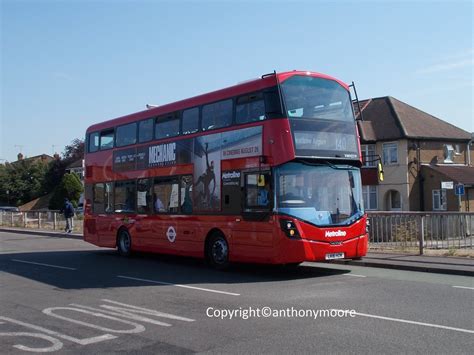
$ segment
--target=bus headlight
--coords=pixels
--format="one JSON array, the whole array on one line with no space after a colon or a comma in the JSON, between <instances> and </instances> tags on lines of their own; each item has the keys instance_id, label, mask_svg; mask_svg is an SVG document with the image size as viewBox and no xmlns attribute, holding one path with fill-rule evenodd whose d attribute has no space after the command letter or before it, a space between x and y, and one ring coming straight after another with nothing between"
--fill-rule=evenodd
<instances>
[{"instance_id":1,"label":"bus headlight","mask_svg":"<svg viewBox=\"0 0 474 355\"><path fill-rule=\"evenodd\" d=\"M285 233L287 237L292 238L300 238L300 235L297 228L295 224L292 220L280 220L280 224L281 228Z\"/></svg>"}]
</instances>

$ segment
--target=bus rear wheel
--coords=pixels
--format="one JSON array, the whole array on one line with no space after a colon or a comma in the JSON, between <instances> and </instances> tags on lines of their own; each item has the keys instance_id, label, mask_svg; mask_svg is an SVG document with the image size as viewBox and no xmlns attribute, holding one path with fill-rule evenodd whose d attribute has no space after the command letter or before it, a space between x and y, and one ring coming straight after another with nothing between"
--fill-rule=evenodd
<instances>
[{"instance_id":1,"label":"bus rear wheel","mask_svg":"<svg viewBox=\"0 0 474 355\"><path fill-rule=\"evenodd\" d=\"M221 270L226 269L229 265L229 247L224 235L217 233L211 236L207 244L206 251L206 258L209 264L216 269Z\"/></svg>"},{"instance_id":2,"label":"bus rear wheel","mask_svg":"<svg viewBox=\"0 0 474 355\"><path fill-rule=\"evenodd\" d=\"M119 233L117 241L117 247L118 253L122 256L130 256L131 254L131 237L128 231L124 229L122 229Z\"/></svg>"}]
</instances>

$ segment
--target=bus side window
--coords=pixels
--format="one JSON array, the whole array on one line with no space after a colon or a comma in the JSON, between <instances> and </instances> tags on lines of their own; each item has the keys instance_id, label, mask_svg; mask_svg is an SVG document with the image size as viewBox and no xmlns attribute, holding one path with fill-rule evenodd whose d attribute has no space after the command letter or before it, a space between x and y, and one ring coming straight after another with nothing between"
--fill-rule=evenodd
<instances>
[{"instance_id":1,"label":"bus side window","mask_svg":"<svg viewBox=\"0 0 474 355\"><path fill-rule=\"evenodd\" d=\"M193 107L195 108L188 109L183 111L182 116L182 133L185 134L189 134L197 132L199 129L199 107Z\"/></svg>"},{"instance_id":2,"label":"bus side window","mask_svg":"<svg viewBox=\"0 0 474 355\"><path fill-rule=\"evenodd\" d=\"M135 212L136 187L135 181L121 181L115 183L114 196L114 200L115 212L122 213L131 213Z\"/></svg>"},{"instance_id":3,"label":"bus side window","mask_svg":"<svg viewBox=\"0 0 474 355\"><path fill-rule=\"evenodd\" d=\"M124 125L116 127L116 146L119 147L128 145L135 144L137 140L137 126L136 122L135 122Z\"/></svg>"},{"instance_id":4,"label":"bus side window","mask_svg":"<svg viewBox=\"0 0 474 355\"><path fill-rule=\"evenodd\" d=\"M90 153L95 152L99 150L99 132L94 132L89 134L88 143L88 152Z\"/></svg>"},{"instance_id":5,"label":"bus side window","mask_svg":"<svg viewBox=\"0 0 474 355\"><path fill-rule=\"evenodd\" d=\"M151 184L149 179L138 179L137 184L137 212L141 214L148 214L152 213L153 209L152 208L153 204L151 192Z\"/></svg>"},{"instance_id":6,"label":"bus side window","mask_svg":"<svg viewBox=\"0 0 474 355\"><path fill-rule=\"evenodd\" d=\"M232 125L233 109L233 100L231 99L221 101L205 105L202 110L202 123L201 121L203 131L225 127Z\"/></svg>"},{"instance_id":7,"label":"bus side window","mask_svg":"<svg viewBox=\"0 0 474 355\"><path fill-rule=\"evenodd\" d=\"M98 183L93 185L93 204L92 202L93 209L93 213L95 214L99 214L104 213L104 183Z\"/></svg>"},{"instance_id":8,"label":"bus side window","mask_svg":"<svg viewBox=\"0 0 474 355\"><path fill-rule=\"evenodd\" d=\"M105 196L104 202L105 204L105 212L107 213L111 213L114 211L113 206L113 183L111 182L107 182L109 183L105 183L105 192L104 190Z\"/></svg>"},{"instance_id":9,"label":"bus side window","mask_svg":"<svg viewBox=\"0 0 474 355\"><path fill-rule=\"evenodd\" d=\"M245 175L245 209L254 209L267 210L272 207L272 196L270 180L270 173L251 173Z\"/></svg>"},{"instance_id":10,"label":"bus side window","mask_svg":"<svg viewBox=\"0 0 474 355\"><path fill-rule=\"evenodd\" d=\"M265 110L266 114L266 118L279 118L283 116L282 108L281 105L280 96L277 88L275 86L274 88L266 89L264 92Z\"/></svg>"},{"instance_id":11,"label":"bus side window","mask_svg":"<svg viewBox=\"0 0 474 355\"><path fill-rule=\"evenodd\" d=\"M154 209L155 213L178 213L179 209L179 187L178 180L175 178L172 179L168 178L163 179L155 178L153 187L153 191Z\"/></svg>"},{"instance_id":12,"label":"bus side window","mask_svg":"<svg viewBox=\"0 0 474 355\"><path fill-rule=\"evenodd\" d=\"M236 123L239 124L262 120L265 119L265 109L263 97L262 93L255 93L248 95L242 96L237 99L236 112Z\"/></svg>"},{"instance_id":13,"label":"bus side window","mask_svg":"<svg viewBox=\"0 0 474 355\"><path fill-rule=\"evenodd\" d=\"M193 202L192 198L193 194L193 175L186 175L181 177L180 194L181 198L180 196L181 213L186 214L192 214L193 210Z\"/></svg>"},{"instance_id":14,"label":"bus side window","mask_svg":"<svg viewBox=\"0 0 474 355\"><path fill-rule=\"evenodd\" d=\"M110 149L113 148L114 144L114 129L107 129L109 130L105 130L100 133L100 150Z\"/></svg>"},{"instance_id":15,"label":"bus side window","mask_svg":"<svg viewBox=\"0 0 474 355\"><path fill-rule=\"evenodd\" d=\"M155 119L151 118L149 119L143 120L139 122L138 131L138 137L139 143L151 141L153 139L154 127L153 129L154 124L154 120Z\"/></svg>"}]
</instances>

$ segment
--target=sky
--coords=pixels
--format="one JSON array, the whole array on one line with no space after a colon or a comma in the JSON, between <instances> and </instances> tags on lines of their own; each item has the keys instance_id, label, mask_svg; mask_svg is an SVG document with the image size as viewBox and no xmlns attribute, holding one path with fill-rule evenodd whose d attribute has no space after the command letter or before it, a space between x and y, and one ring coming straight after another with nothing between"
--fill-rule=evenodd
<instances>
[{"instance_id":1,"label":"sky","mask_svg":"<svg viewBox=\"0 0 474 355\"><path fill-rule=\"evenodd\" d=\"M359 99L389 95L470 132L474 132L473 103L473 1L262 1L174 1L66 0L46 1L0 0L1 26L1 78L0 162L15 161L19 152L28 157L43 154L61 153L75 138L83 139L88 125L144 110L146 104L165 104L229 86L275 71L306 70L321 72L335 77L347 83L355 81Z\"/></svg>"}]
</instances>

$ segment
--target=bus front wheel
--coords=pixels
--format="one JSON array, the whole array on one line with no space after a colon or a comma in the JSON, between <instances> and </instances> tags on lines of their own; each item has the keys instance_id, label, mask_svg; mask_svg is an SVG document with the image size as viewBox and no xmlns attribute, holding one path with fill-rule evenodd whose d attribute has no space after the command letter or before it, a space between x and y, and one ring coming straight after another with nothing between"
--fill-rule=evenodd
<instances>
[{"instance_id":1,"label":"bus front wheel","mask_svg":"<svg viewBox=\"0 0 474 355\"><path fill-rule=\"evenodd\" d=\"M211 236L207 244L206 253L206 258L210 265L215 268L221 270L226 269L229 265L229 247L224 235L217 233Z\"/></svg>"},{"instance_id":2,"label":"bus front wheel","mask_svg":"<svg viewBox=\"0 0 474 355\"><path fill-rule=\"evenodd\" d=\"M128 231L124 229L122 229L119 233L117 243L117 247L118 253L122 256L130 256L131 252L131 237Z\"/></svg>"}]
</instances>

